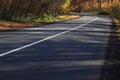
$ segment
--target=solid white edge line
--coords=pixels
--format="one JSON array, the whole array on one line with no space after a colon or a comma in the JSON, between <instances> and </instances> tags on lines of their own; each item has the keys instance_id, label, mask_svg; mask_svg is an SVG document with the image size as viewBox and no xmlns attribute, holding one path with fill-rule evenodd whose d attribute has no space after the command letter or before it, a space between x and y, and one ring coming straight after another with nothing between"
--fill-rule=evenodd
<instances>
[{"instance_id":1,"label":"solid white edge line","mask_svg":"<svg viewBox=\"0 0 120 80\"><path fill-rule=\"evenodd\" d=\"M63 32L57 34L43 39L29 44L15 49L11 50L7 52L2 53L1 52L0 57L2 57L6 55L10 54L14 52L16 52L23 49L27 48L34 45L45 41L53 38L66 33L74 30L84 26L97 20L97 16L96 18L84 24L80 24L82 25L76 27Z\"/></svg>"}]
</instances>

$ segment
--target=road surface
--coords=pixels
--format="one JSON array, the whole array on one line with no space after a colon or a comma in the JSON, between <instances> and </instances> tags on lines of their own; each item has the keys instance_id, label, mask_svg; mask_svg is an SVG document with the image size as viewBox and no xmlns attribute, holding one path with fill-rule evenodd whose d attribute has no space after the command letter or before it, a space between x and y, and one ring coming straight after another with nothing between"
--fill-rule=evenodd
<instances>
[{"instance_id":1,"label":"road surface","mask_svg":"<svg viewBox=\"0 0 120 80\"><path fill-rule=\"evenodd\" d=\"M27 28L19 30L16 30L4 32L0 32L0 80L99 80L101 75L102 68L104 64L106 52L107 52L108 43L110 32L110 26L112 21L109 17L105 16L86 15L82 15L81 18L63 22L52 24L31 28Z\"/></svg>"}]
</instances>

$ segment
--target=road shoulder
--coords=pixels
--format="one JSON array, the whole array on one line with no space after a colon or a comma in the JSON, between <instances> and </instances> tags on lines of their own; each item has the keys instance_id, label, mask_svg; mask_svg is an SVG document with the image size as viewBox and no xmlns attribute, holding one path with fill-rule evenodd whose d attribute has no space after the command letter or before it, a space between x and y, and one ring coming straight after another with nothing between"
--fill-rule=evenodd
<instances>
[{"instance_id":1,"label":"road shoulder","mask_svg":"<svg viewBox=\"0 0 120 80\"><path fill-rule=\"evenodd\" d=\"M119 77L120 71L120 49L119 51L120 47L120 41L117 30L116 28L117 28L115 23L113 23L113 25L111 27L111 34L109 38L109 42L108 46L109 46L107 51L106 60L104 64L103 69L101 75L101 79L99 80L120 80L120 75Z\"/></svg>"}]
</instances>

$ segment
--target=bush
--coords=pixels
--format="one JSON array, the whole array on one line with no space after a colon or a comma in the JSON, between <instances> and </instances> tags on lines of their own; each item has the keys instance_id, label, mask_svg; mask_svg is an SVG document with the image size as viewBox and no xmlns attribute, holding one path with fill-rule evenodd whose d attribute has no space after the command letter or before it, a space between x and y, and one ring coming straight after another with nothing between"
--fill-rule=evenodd
<instances>
[{"instance_id":1,"label":"bush","mask_svg":"<svg viewBox=\"0 0 120 80\"><path fill-rule=\"evenodd\" d=\"M44 14L40 16L37 20L34 21L37 22L50 22L54 20L54 17L51 15L49 15L45 13Z\"/></svg>"}]
</instances>

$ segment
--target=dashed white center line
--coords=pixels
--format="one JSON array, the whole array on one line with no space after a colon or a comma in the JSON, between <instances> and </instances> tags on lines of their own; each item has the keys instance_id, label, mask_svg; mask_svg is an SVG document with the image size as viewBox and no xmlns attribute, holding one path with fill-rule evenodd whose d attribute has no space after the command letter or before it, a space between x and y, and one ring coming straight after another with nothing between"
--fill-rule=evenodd
<instances>
[{"instance_id":1,"label":"dashed white center line","mask_svg":"<svg viewBox=\"0 0 120 80\"><path fill-rule=\"evenodd\" d=\"M84 26L97 20L97 16L96 18L84 24L80 24L82 25L76 27L63 32L56 34L52 36L50 36L41 40L39 40L37 41L24 46L11 50L7 52L1 53L0 56L1 57L5 56L12 53L16 52L29 47L34 45L45 41L53 38L61 35L69 32Z\"/></svg>"}]
</instances>

